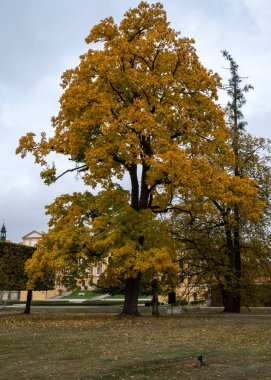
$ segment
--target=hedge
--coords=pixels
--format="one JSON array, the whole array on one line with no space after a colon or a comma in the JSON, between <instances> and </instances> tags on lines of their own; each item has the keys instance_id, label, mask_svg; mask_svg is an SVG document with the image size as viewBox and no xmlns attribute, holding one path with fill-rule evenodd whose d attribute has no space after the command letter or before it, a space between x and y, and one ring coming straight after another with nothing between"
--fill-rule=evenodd
<instances>
[{"instance_id":1,"label":"hedge","mask_svg":"<svg viewBox=\"0 0 271 380\"><path fill-rule=\"evenodd\" d=\"M32 256L36 249L37 248L19 244L1 241L0 242L0 290L7 290L11 291L14 290L26 290L27 278L25 271L25 262ZM47 276L45 280L37 284L35 290L48 290L54 288L54 276L52 273Z\"/></svg>"},{"instance_id":2,"label":"hedge","mask_svg":"<svg viewBox=\"0 0 271 380\"><path fill-rule=\"evenodd\" d=\"M249 284L243 287L241 295L241 306L246 307L271 307L271 283L265 283L261 284ZM219 285L211 285L211 306L223 306L222 296L221 295L221 291Z\"/></svg>"}]
</instances>

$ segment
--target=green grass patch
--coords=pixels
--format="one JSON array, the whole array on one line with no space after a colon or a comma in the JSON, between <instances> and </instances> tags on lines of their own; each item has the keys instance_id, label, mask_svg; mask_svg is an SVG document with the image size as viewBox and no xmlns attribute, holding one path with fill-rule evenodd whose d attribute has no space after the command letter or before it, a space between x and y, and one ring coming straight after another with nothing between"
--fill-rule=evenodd
<instances>
[{"instance_id":1,"label":"green grass patch","mask_svg":"<svg viewBox=\"0 0 271 380\"><path fill-rule=\"evenodd\" d=\"M108 296L104 299L124 299L124 295L120 294L116 294Z\"/></svg>"},{"instance_id":2,"label":"green grass patch","mask_svg":"<svg viewBox=\"0 0 271 380\"><path fill-rule=\"evenodd\" d=\"M85 290L83 291L75 291L71 293L71 294L67 296L63 296L62 299L90 299L97 296L102 295L102 293L101 292L97 292Z\"/></svg>"}]
</instances>

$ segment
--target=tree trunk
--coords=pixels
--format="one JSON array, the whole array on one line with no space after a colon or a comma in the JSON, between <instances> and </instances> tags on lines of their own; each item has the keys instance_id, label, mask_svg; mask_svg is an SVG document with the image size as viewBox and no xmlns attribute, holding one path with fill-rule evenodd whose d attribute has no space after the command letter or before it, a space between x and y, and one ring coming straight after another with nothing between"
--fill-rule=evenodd
<instances>
[{"instance_id":1,"label":"tree trunk","mask_svg":"<svg viewBox=\"0 0 271 380\"><path fill-rule=\"evenodd\" d=\"M135 210L139 211L148 208L148 203L149 193L148 186L146 182L147 175L146 174L149 167L143 162L142 168L141 189L141 194L139 191L139 185L137 171L137 164L131 164L128 171L130 176L131 184L131 207ZM125 300L123 309L121 315L139 316L138 305L139 289L142 274L139 272L135 278L130 277L126 280L125 291ZM147 155L149 146L144 138L142 142L144 152ZM138 241L139 244L142 248L144 244L144 236L139 236ZM146 152L144 149L148 149Z\"/></svg>"},{"instance_id":2,"label":"tree trunk","mask_svg":"<svg viewBox=\"0 0 271 380\"><path fill-rule=\"evenodd\" d=\"M240 234L240 213L238 205L235 205L234 210L235 227L234 228L234 246L235 262L236 292L237 296L236 297L236 309L238 313L240 312L241 304L241 254L240 239L241 241Z\"/></svg>"},{"instance_id":3,"label":"tree trunk","mask_svg":"<svg viewBox=\"0 0 271 380\"><path fill-rule=\"evenodd\" d=\"M152 315L157 316L159 316L160 315L159 310L158 293L158 284L157 279L155 279L151 282L152 294Z\"/></svg>"},{"instance_id":4,"label":"tree trunk","mask_svg":"<svg viewBox=\"0 0 271 380\"><path fill-rule=\"evenodd\" d=\"M227 247L229 261L228 266L228 273L225 277L226 283L226 290L224 287L222 290L222 296L223 300L224 312L240 313L241 304L240 285L240 277L241 269L240 256L239 233L238 229L238 240L235 231L232 237L232 231L226 220L225 222L225 227Z\"/></svg>"},{"instance_id":5,"label":"tree trunk","mask_svg":"<svg viewBox=\"0 0 271 380\"><path fill-rule=\"evenodd\" d=\"M28 290L27 293L26 308L25 306L24 314L30 314L30 310L32 298L32 290Z\"/></svg>"},{"instance_id":6,"label":"tree trunk","mask_svg":"<svg viewBox=\"0 0 271 380\"><path fill-rule=\"evenodd\" d=\"M125 300L123 308L121 315L126 316L126 315L135 316L140 316L140 314L138 310L138 305L139 289L141 277L141 273L139 273L136 278L129 278L126 280L125 291Z\"/></svg>"},{"instance_id":7,"label":"tree trunk","mask_svg":"<svg viewBox=\"0 0 271 380\"><path fill-rule=\"evenodd\" d=\"M232 291L223 290L222 292L223 304L224 308L224 312L236 313L240 313L240 304L241 299L240 294L236 294L234 293L236 292Z\"/></svg>"}]
</instances>

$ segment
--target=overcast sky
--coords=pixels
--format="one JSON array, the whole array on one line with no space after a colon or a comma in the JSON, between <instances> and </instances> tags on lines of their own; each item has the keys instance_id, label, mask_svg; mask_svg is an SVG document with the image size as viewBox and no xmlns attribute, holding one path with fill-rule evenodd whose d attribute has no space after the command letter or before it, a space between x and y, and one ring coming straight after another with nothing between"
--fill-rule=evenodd
<instances>
[{"instance_id":1,"label":"overcast sky","mask_svg":"<svg viewBox=\"0 0 271 380\"><path fill-rule=\"evenodd\" d=\"M44 205L50 204L59 194L83 190L82 183L71 174L62 178L50 187L44 185L39 176L39 167L34 165L31 157L23 160L14 154L20 137L30 131L51 131L50 118L58 113L58 100L61 94L60 79L62 72L78 64L80 55L88 49L84 41L92 26L110 15L119 22L127 9L138 5L139 1L125 0L0 0L0 138L0 160L1 164L0 187L0 224L4 218L7 229L7 238L18 243L22 236L33 230L47 231L47 218L44 213ZM258 136L271 137L269 122L271 118L271 0L163 0L162 2L168 14L168 18L174 28L182 32L183 36L194 38L200 60L208 68L217 72L226 80L228 73L224 68L228 66L221 56L221 50L227 49L239 65L239 71L242 76L248 77L247 82L253 84L256 89L247 95L247 104L244 111L249 131ZM68 169L68 162L56 159L62 169Z\"/></svg>"}]
</instances>

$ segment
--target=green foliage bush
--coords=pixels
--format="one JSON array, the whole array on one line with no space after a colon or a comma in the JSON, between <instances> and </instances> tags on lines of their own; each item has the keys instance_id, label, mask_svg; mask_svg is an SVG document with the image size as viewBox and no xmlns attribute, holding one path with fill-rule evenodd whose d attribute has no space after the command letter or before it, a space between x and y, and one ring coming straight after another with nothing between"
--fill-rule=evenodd
<instances>
[{"instance_id":1,"label":"green foliage bush","mask_svg":"<svg viewBox=\"0 0 271 380\"><path fill-rule=\"evenodd\" d=\"M188 301L185 299L180 299L179 301L178 299L176 305L180 306L184 306L188 305Z\"/></svg>"},{"instance_id":2,"label":"green foliage bush","mask_svg":"<svg viewBox=\"0 0 271 380\"><path fill-rule=\"evenodd\" d=\"M124 299L122 300L117 299L112 301L101 300L93 301L89 300L82 302L82 305L89 306L120 306L124 304Z\"/></svg>"},{"instance_id":3,"label":"green foliage bush","mask_svg":"<svg viewBox=\"0 0 271 380\"><path fill-rule=\"evenodd\" d=\"M35 248L17 244L5 242L0 242L0 290L26 290L27 277L24 270L25 261L30 258L35 250Z\"/></svg>"},{"instance_id":4,"label":"green foliage bush","mask_svg":"<svg viewBox=\"0 0 271 380\"><path fill-rule=\"evenodd\" d=\"M251 307L249 306L254 306L271 307L271 284L267 283L262 283L264 284L250 284L244 287L242 294L242 306Z\"/></svg>"},{"instance_id":5,"label":"green foliage bush","mask_svg":"<svg viewBox=\"0 0 271 380\"><path fill-rule=\"evenodd\" d=\"M263 283L261 284L248 284L243 286L241 296L241 306L246 307L271 307L271 283ZM223 306L223 302L219 285L211 285L211 306Z\"/></svg>"},{"instance_id":6,"label":"green foliage bush","mask_svg":"<svg viewBox=\"0 0 271 380\"><path fill-rule=\"evenodd\" d=\"M0 241L0 290L26 290L27 286L27 277L25 271L25 263L33 254L36 248L18 244L8 242L4 242ZM35 290L48 290L54 288L54 277L53 273L48 273L45 280L36 284Z\"/></svg>"},{"instance_id":7,"label":"green foliage bush","mask_svg":"<svg viewBox=\"0 0 271 380\"><path fill-rule=\"evenodd\" d=\"M191 301L190 304L193 305L197 305L204 304L205 300L193 300L195 301Z\"/></svg>"}]
</instances>

